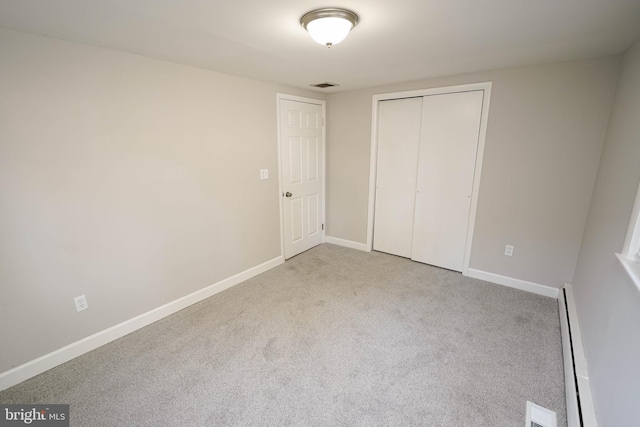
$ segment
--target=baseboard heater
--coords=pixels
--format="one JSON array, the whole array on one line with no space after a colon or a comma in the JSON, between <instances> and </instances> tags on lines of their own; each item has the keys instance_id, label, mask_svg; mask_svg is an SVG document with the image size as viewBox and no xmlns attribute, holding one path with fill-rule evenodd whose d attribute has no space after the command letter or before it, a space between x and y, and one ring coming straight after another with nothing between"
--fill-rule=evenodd
<instances>
[{"instance_id":1,"label":"baseboard heater","mask_svg":"<svg viewBox=\"0 0 640 427\"><path fill-rule=\"evenodd\" d=\"M571 284L565 283L564 287L559 294L558 298L563 350L565 379L567 422L568 427L597 427L597 421L590 388L586 360L583 349L578 319Z\"/></svg>"}]
</instances>

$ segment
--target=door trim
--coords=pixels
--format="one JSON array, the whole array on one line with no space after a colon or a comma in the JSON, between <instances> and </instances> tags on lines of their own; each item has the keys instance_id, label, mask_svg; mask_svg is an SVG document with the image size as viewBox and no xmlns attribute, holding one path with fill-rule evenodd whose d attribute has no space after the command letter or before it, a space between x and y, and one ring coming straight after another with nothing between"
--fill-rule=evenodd
<instances>
[{"instance_id":1,"label":"door trim","mask_svg":"<svg viewBox=\"0 0 640 427\"><path fill-rule=\"evenodd\" d=\"M375 202L375 192L377 171L378 141L378 113L380 101L443 94L483 90L484 92L475 168L472 193L472 200L467 231L462 275L468 276L469 264L477 211L478 198L485 143L492 83L488 82L425 89L372 95L372 117L370 161L369 194L367 236L366 244L368 251L373 251L373 237Z\"/></svg>"},{"instance_id":2,"label":"door trim","mask_svg":"<svg viewBox=\"0 0 640 427\"><path fill-rule=\"evenodd\" d=\"M326 243L326 226L325 222L326 202L326 109L326 101L312 98L303 97L281 93L276 93L277 128L278 185L280 224L281 255L283 259L285 255L284 216L283 183L282 172L281 133L281 119L280 100L287 100L317 105L322 106L322 118L323 122L321 140L321 167L323 175L321 185L321 200L322 204L321 215L321 221L324 227L321 231L322 239L322 243Z\"/></svg>"}]
</instances>

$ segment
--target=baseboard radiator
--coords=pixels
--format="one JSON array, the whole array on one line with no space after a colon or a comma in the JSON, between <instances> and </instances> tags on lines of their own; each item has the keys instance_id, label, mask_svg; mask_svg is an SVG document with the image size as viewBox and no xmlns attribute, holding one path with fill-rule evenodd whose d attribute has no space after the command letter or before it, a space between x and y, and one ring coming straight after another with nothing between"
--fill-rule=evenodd
<instances>
[{"instance_id":1,"label":"baseboard radiator","mask_svg":"<svg viewBox=\"0 0 640 427\"><path fill-rule=\"evenodd\" d=\"M583 349L581 336L571 284L567 283L561 291L558 298L562 337L564 364L567 414L567 427L597 427L597 421L590 388L586 360Z\"/></svg>"}]
</instances>

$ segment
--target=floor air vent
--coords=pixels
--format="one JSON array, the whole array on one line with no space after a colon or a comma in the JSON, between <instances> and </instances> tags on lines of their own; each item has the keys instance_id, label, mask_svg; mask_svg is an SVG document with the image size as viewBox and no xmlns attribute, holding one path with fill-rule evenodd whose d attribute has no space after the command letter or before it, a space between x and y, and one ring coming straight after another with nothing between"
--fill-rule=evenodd
<instances>
[{"instance_id":1,"label":"floor air vent","mask_svg":"<svg viewBox=\"0 0 640 427\"><path fill-rule=\"evenodd\" d=\"M327 82L322 82L324 83L311 84L310 86L314 87L323 88L323 89L325 88L339 86L339 84Z\"/></svg>"},{"instance_id":2,"label":"floor air vent","mask_svg":"<svg viewBox=\"0 0 640 427\"><path fill-rule=\"evenodd\" d=\"M535 404L527 400L526 417L526 422L525 427L557 427L556 413L548 409Z\"/></svg>"}]
</instances>

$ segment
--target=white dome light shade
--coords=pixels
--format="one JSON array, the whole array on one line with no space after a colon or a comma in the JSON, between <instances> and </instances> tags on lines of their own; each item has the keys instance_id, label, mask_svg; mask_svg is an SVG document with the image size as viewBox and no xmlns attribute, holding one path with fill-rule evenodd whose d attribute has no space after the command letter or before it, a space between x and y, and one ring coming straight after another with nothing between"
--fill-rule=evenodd
<instances>
[{"instance_id":1,"label":"white dome light shade","mask_svg":"<svg viewBox=\"0 0 640 427\"><path fill-rule=\"evenodd\" d=\"M302 25L309 33L312 38L318 43L330 47L341 42L346 38L350 31L358 22L358 16L354 13L350 11L342 9L327 8L313 11L306 14L302 17L300 21Z\"/></svg>"},{"instance_id":2,"label":"white dome light shade","mask_svg":"<svg viewBox=\"0 0 640 427\"><path fill-rule=\"evenodd\" d=\"M307 25L307 30L312 38L319 44L331 46L339 43L345 39L352 28L352 23L346 20L346 19L334 17L328 17L315 20L311 22Z\"/></svg>"}]
</instances>

